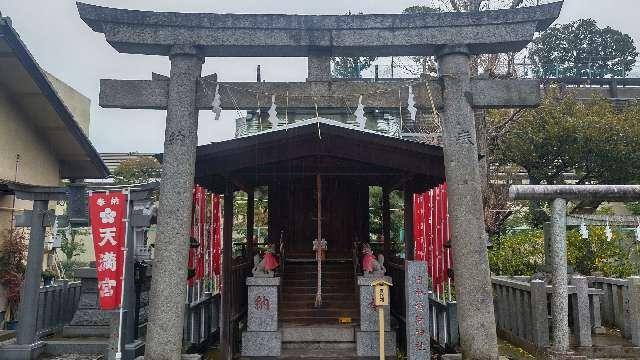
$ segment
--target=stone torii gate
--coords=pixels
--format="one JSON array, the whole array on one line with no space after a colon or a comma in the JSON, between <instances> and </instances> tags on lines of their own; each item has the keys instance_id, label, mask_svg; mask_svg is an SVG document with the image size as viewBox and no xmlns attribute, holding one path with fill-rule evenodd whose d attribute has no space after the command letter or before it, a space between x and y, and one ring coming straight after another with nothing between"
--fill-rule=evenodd
<instances>
[{"instance_id":1,"label":"stone torii gate","mask_svg":"<svg viewBox=\"0 0 640 360\"><path fill-rule=\"evenodd\" d=\"M632 201L640 199L640 186L636 185L515 185L510 187L509 192L512 200L539 200L551 202L550 241L549 247L545 247L545 263L551 264L551 272L553 291L551 298L552 352L560 356L569 352L570 346L568 312L569 314L566 234L567 216L567 201L588 200L613 201ZM580 333L575 336L580 337Z\"/></svg>"},{"instance_id":2,"label":"stone torii gate","mask_svg":"<svg viewBox=\"0 0 640 360\"><path fill-rule=\"evenodd\" d=\"M482 238L484 230L476 134L473 112L474 108L534 106L539 103L539 84L535 81L493 80L472 80L470 76L470 55L519 51L532 40L535 32L545 30L559 15L563 2L540 6L478 13L450 13L387 15L356 15L334 16L205 14L160 13L107 8L78 3L80 17L96 32L104 33L107 41L119 52L137 54L168 56L171 62L170 77L156 75L149 81L102 80L100 104L105 107L154 109L167 110L158 229L152 285L146 358L155 359L180 359L183 303L185 296L187 245L197 139L198 109L210 109L217 84L216 76L202 77L202 64L205 57L309 57L309 81L302 83L219 83L239 89L236 98L223 97L221 107L228 109L255 109L258 103L270 104L270 95L283 95L288 92L293 101L287 106L291 109L345 109L344 97L375 92L379 88L405 88L406 84L354 82L331 82L330 58L334 56L437 56L440 78L429 85L434 89L436 103L443 111L443 137L449 197L461 341L464 357L476 359L497 359L497 344L486 246ZM398 91L390 91L388 96L381 95L365 100L364 105L379 108L399 108ZM426 88L416 88L416 107L428 110ZM228 324L222 323L222 337L229 336ZM223 306L231 302L230 295L223 292ZM225 358L231 358L230 350L225 348Z\"/></svg>"}]
</instances>

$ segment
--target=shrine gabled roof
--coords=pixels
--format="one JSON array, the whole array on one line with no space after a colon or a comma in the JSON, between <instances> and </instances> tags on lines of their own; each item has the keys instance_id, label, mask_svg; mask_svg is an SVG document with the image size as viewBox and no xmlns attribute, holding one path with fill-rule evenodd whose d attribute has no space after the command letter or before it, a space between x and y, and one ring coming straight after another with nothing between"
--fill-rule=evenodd
<instances>
[{"instance_id":1,"label":"shrine gabled roof","mask_svg":"<svg viewBox=\"0 0 640 360\"><path fill-rule=\"evenodd\" d=\"M196 180L204 184L211 177L225 177L241 174L263 174L267 172L274 176L279 176L279 171L289 172L312 172L344 174L373 173L403 174L433 179L434 183L444 179L444 168L443 151L441 147L391 136L370 130L362 130L350 125L323 118L314 118L263 132L198 147L196 162ZM299 170L291 170L297 166Z\"/></svg>"},{"instance_id":2,"label":"shrine gabled roof","mask_svg":"<svg viewBox=\"0 0 640 360\"><path fill-rule=\"evenodd\" d=\"M74 109L62 99L60 88L65 87L64 92L69 96L79 94L43 70L36 61L11 24L11 19L7 17L0 17L0 87L9 94L12 100L12 104L24 114L24 118L50 148L60 165L60 177L66 179L104 178L109 175L109 171L80 125L79 120L74 114ZM83 96L77 95L76 100Z\"/></svg>"},{"instance_id":3,"label":"shrine gabled roof","mask_svg":"<svg viewBox=\"0 0 640 360\"><path fill-rule=\"evenodd\" d=\"M104 33L107 41L119 52L158 55L169 55L172 45L190 44L201 49L205 56L275 56L280 57L289 56L304 57L319 50L326 52L331 56L432 56L441 45L466 45L472 54L493 53L519 51L532 40L535 32L544 30L553 23L560 13L563 2L505 10L495 10L472 13L451 12L419 14L309 15L184 13L141 11L110 8L78 3L79 15L94 31Z\"/></svg>"}]
</instances>

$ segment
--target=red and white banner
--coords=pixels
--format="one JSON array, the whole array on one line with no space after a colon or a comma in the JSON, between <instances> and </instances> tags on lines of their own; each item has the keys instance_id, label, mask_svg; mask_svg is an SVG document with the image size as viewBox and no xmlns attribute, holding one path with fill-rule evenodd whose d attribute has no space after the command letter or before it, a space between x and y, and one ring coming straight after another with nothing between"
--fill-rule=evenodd
<instances>
[{"instance_id":1,"label":"red and white banner","mask_svg":"<svg viewBox=\"0 0 640 360\"><path fill-rule=\"evenodd\" d=\"M221 272L221 224L220 195L218 194L211 194L211 200L210 245L210 268L213 275L219 276Z\"/></svg>"},{"instance_id":2,"label":"red and white banner","mask_svg":"<svg viewBox=\"0 0 640 360\"><path fill-rule=\"evenodd\" d=\"M121 192L91 192L89 196L89 212L96 264L100 309L105 310L117 309L120 305L122 286L122 278L124 263L124 253L125 225L124 221L127 203L125 194Z\"/></svg>"},{"instance_id":3,"label":"red and white banner","mask_svg":"<svg viewBox=\"0 0 640 360\"><path fill-rule=\"evenodd\" d=\"M444 283L449 280L449 271L452 267L450 250L448 245L449 237L447 190L446 184L443 184L429 191L421 194L414 194L413 200L414 202L413 206L414 226L413 232L414 238L414 260L426 261L428 273L432 281L432 290L438 294L444 291Z\"/></svg>"}]
</instances>

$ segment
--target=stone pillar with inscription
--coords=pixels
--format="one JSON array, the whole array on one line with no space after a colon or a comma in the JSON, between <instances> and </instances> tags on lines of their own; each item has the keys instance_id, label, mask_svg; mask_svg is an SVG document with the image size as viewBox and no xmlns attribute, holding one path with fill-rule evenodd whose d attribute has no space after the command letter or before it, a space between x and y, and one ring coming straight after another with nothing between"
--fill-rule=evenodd
<instances>
[{"instance_id":1,"label":"stone pillar with inscription","mask_svg":"<svg viewBox=\"0 0 640 360\"><path fill-rule=\"evenodd\" d=\"M487 246L483 235L485 231L481 182L479 170L477 140L473 111L474 103L474 95L471 88L469 49L465 46L443 46L438 52L439 75L443 85L442 95L444 101L443 134L445 168L448 190L449 214L457 299L461 349L464 357L482 360L498 360L497 338Z\"/></svg>"},{"instance_id":2,"label":"stone pillar with inscription","mask_svg":"<svg viewBox=\"0 0 640 360\"><path fill-rule=\"evenodd\" d=\"M194 181L197 140L198 114L196 107L196 91L204 59L196 48L191 46L173 46L171 53L171 67L168 91L167 111L159 206L157 222L157 235L153 268L149 310L147 345L145 349L145 358L152 360L179 359L182 351L182 335L187 275L185 268L187 260L193 185Z\"/></svg>"},{"instance_id":3,"label":"stone pillar with inscription","mask_svg":"<svg viewBox=\"0 0 640 360\"><path fill-rule=\"evenodd\" d=\"M406 310L406 324L407 356L407 360L430 359L429 305L428 292L427 284L428 280L426 262L422 261L407 261L405 274Z\"/></svg>"},{"instance_id":4,"label":"stone pillar with inscription","mask_svg":"<svg viewBox=\"0 0 640 360\"><path fill-rule=\"evenodd\" d=\"M280 277L250 277L246 279L248 290L248 302L247 331L242 334L242 357L276 357L281 355L282 334L278 327L278 297L280 282Z\"/></svg>"},{"instance_id":5,"label":"stone pillar with inscription","mask_svg":"<svg viewBox=\"0 0 640 360\"><path fill-rule=\"evenodd\" d=\"M356 337L357 355L361 357L374 357L379 355L379 345L378 312L377 308L374 304L374 294L372 284L375 281L380 280L392 284L392 279L387 276L378 277L374 276L359 276L358 280L360 299L360 328L356 330ZM385 342L385 352L386 356L395 358L396 344L396 333L390 329L390 306L384 306Z\"/></svg>"}]
</instances>

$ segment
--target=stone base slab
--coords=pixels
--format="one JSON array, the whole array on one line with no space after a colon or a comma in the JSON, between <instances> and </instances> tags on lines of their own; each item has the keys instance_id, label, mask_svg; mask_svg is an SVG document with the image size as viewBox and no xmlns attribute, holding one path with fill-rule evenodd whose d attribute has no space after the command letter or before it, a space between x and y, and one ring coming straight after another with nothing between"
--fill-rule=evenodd
<instances>
[{"instance_id":1,"label":"stone base slab","mask_svg":"<svg viewBox=\"0 0 640 360\"><path fill-rule=\"evenodd\" d=\"M356 330L356 341L357 355L360 357L379 357L379 337L378 332L368 332ZM395 358L396 346L396 333L392 331L385 331L385 357L390 357Z\"/></svg>"},{"instance_id":2,"label":"stone base slab","mask_svg":"<svg viewBox=\"0 0 640 360\"><path fill-rule=\"evenodd\" d=\"M242 334L242 349L241 353L243 357L277 357L281 355L282 341L282 335L280 331L268 332L247 331Z\"/></svg>"},{"instance_id":3,"label":"stone base slab","mask_svg":"<svg viewBox=\"0 0 640 360\"><path fill-rule=\"evenodd\" d=\"M181 360L200 360L202 359L202 355L198 354L182 354ZM144 356L140 356L136 358L134 359L136 360L144 360Z\"/></svg>"},{"instance_id":4,"label":"stone base slab","mask_svg":"<svg viewBox=\"0 0 640 360\"><path fill-rule=\"evenodd\" d=\"M34 344L24 345L11 344L0 348L0 359L5 360L37 360L44 351L45 347L45 342L38 342Z\"/></svg>"}]
</instances>

